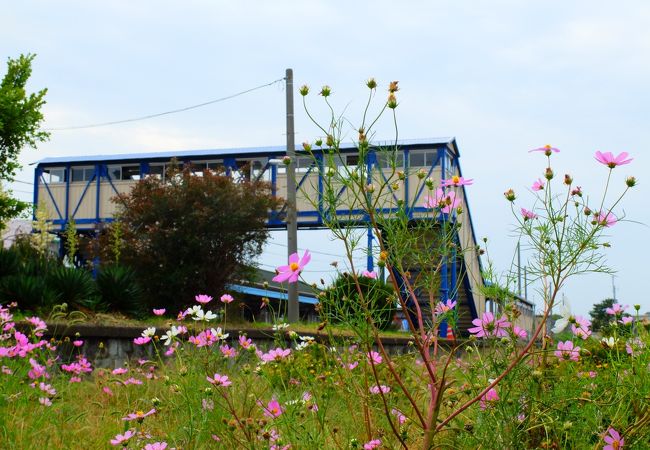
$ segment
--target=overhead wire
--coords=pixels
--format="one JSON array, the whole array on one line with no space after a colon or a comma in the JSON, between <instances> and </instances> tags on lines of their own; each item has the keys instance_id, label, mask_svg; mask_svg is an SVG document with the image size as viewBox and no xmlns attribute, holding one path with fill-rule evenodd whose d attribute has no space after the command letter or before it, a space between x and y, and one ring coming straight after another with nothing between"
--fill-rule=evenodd
<instances>
[{"instance_id":1,"label":"overhead wire","mask_svg":"<svg viewBox=\"0 0 650 450\"><path fill-rule=\"evenodd\" d=\"M235 98L246 94L275 84L284 81L285 77L267 83L226 96L201 103L185 107L153 114L126 119L83 125L46 128L45 131L61 131L83 129L94 128L133 122L140 121L163 116L183 112L221 102Z\"/></svg>"}]
</instances>

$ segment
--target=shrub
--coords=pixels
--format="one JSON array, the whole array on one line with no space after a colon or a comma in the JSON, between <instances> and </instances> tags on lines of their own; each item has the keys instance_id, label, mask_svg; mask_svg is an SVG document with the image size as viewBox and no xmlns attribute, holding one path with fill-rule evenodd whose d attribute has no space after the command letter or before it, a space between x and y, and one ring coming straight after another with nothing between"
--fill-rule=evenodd
<instances>
[{"instance_id":1,"label":"shrub","mask_svg":"<svg viewBox=\"0 0 650 450\"><path fill-rule=\"evenodd\" d=\"M49 287L44 277L25 274L24 273L3 277L0 281L0 304L7 304L13 302L17 302L22 310L35 310L38 308L49 308L55 304L60 298L60 293Z\"/></svg>"},{"instance_id":2,"label":"shrub","mask_svg":"<svg viewBox=\"0 0 650 450\"><path fill-rule=\"evenodd\" d=\"M76 307L87 308L93 311L101 311L105 310L105 306L98 295L95 283L91 275L86 270L66 267L61 266L53 270L48 277L48 284L52 290L58 293L59 299L62 302L68 303Z\"/></svg>"},{"instance_id":3,"label":"shrub","mask_svg":"<svg viewBox=\"0 0 650 450\"><path fill-rule=\"evenodd\" d=\"M344 272L322 296L321 303L323 313L329 322L336 323L353 321L358 323L359 320L366 322L370 321L380 329L384 330L390 327L396 311L396 295L392 286L387 284L383 281L363 276L357 278L362 294L361 299L353 276Z\"/></svg>"},{"instance_id":4,"label":"shrub","mask_svg":"<svg viewBox=\"0 0 650 450\"><path fill-rule=\"evenodd\" d=\"M130 268L118 265L105 265L101 270L96 279L97 287L100 297L109 310L114 311L118 311L132 316L139 317L144 316L147 310L143 300L142 290L136 278L135 272Z\"/></svg>"}]
</instances>

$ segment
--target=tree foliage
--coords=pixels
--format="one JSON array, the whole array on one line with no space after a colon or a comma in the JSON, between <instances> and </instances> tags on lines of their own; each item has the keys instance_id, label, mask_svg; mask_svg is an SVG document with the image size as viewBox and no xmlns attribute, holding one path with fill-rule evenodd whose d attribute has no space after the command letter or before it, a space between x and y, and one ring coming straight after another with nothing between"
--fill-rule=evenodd
<instances>
[{"instance_id":1,"label":"tree foliage","mask_svg":"<svg viewBox=\"0 0 650 450\"><path fill-rule=\"evenodd\" d=\"M270 194L270 188L267 183L252 181L235 182L230 176L206 171L200 176L194 176L188 167L183 171L169 174L164 181L150 176L139 181L129 194L113 199L119 206L117 221L105 231L99 245L102 261L113 262L118 258L120 263L134 268L145 295L152 306L172 308L181 307L191 302L196 294L221 295L228 280L245 271L243 267L259 254L268 235L265 225L269 210L278 206ZM121 246L114 243L116 234L122 240ZM119 256L114 253L119 247ZM119 233L113 231L117 225Z\"/></svg>"},{"instance_id":2,"label":"tree foliage","mask_svg":"<svg viewBox=\"0 0 650 450\"><path fill-rule=\"evenodd\" d=\"M592 309L589 313L591 317L592 323L592 331L600 331L608 327L609 323L611 320L611 316L606 313L606 309L612 307L616 300L611 298L609 298L595 304Z\"/></svg>"},{"instance_id":3,"label":"tree foliage","mask_svg":"<svg viewBox=\"0 0 650 450\"><path fill-rule=\"evenodd\" d=\"M27 54L15 59L8 58L7 71L0 84L0 181L13 181L16 172L20 167L18 157L21 149L26 146L33 148L40 142L46 141L49 137L49 133L40 129L43 118L41 109L45 103L44 99L47 89L43 89L35 93L27 94L26 89L27 82L32 72L31 64L35 55ZM0 191L0 230L6 220L17 216L27 208L30 204L14 199L9 193Z\"/></svg>"}]
</instances>

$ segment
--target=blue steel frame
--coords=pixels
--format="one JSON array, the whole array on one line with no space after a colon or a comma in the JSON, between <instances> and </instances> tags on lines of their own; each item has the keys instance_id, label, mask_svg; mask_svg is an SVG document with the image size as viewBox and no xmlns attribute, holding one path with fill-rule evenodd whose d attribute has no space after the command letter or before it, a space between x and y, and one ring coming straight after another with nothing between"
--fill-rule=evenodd
<instances>
[{"instance_id":1,"label":"blue steel frame","mask_svg":"<svg viewBox=\"0 0 650 450\"><path fill-rule=\"evenodd\" d=\"M100 203L101 181L108 181L114 193L118 192L108 171L108 164L133 164L139 161L141 178L150 172L150 162L168 162L174 155L156 154L152 157L146 154L142 154L129 157L95 160L91 158L71 160L43 160L36 166L34 178L34 204L38 204L39 186L43 185L55 208L58 218L51 221L63 231L69 220L74 217L95 180L95 217L75 219L76 225L91 225L90 229L99 227L101 223L113 222L113 217L101 217ZM403 163L405 172L409 173L410 163L410 152L414 150L437 150L437 159L428 169L427 178L439 167L441 179L445 178L447 160L462 175L458 161L459 154L455 139L451 139L436 141L403 142L398 144L404 156ZM284 147L276 147L269 149L238 149L229 150L227 154L220 154L219 150L212 151L183 152L183 156L176 158L183 162L209 161L215 158L222 159L228 175L237 169L237 158L278 159L286 155ZM316 161L312 164L297 184L297 191L313 171L318 171L318 208L313 211L298 211L298 226L302 228L323 228L324 200L324 153L315 149ZM71 215L70 212L70 195L71 169L77 161L81 166L93 162L95 168L94 175L87 183ZM43 176L43 170L49 167L60 167L65 166L65 214L63 214ZM337 211L337 214L358 217L358 224L367 228L367 245L368 251L367 270L371 271L375 268L372 256L373 242L372 228L368 225L363 209ZM440 298L444 301L449 300L449 286L456 286L456 264L449 266L446 260L441 267L441 277ZM419 220L415 215L427 212L427 208L415 206L422 203L422 195L426 186L421 185L413 202L407 205L407 215L410 219ZM267 221L267 228L285 228L283 210L271 213ZM267 162L258 177L270 170L272 196L277 196L277 167ZM376 152L370 151L365 160L367 174L379 167ZM408 176L404 181L404 190L403 199L408 202L411 187ZM472 237L476 240L466 195L466 213L470 218ZM357 153L356 147L341 148L341 153ZM383 208L379 212L386 214L396 212L398 208ZM446 323L440 327L441 335L446 335ZM395 200L399 200L393 190L389 189ZM472 302L473 314L476 318L476 308ZM299 155L304 153L297 146L296 150ZM457 293L453 292L451 300L457 298ZM344 186L338 194L342 195L345 190ZM445 214L443 220L448 220Z\"/></svg>"}]
</instances>

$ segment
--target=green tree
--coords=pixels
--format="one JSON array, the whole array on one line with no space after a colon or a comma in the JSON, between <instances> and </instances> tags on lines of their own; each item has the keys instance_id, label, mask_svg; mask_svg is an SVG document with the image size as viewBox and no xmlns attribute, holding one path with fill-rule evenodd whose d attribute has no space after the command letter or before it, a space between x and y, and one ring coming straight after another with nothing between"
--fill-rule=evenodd
<instances>
[{"instance_id":1,"label":"green tree","mask_svg":"<svg viewBox=\"0 0 650 450\"><path fill-rule=\"evenodd\" d=\"M616 301L617 300L609 298L595 304L589 314L590 314L592 321L592 331L600 331L607 328L611 320L611 316L606 313L606 308L611 308Z\"/></svg>"},{"instance_id":2,"label":"green tree","mask_svg":"<svg viewBox=\"0 0 650 450\"><path fill-rule=\"evenodd\" d=\"M45 103L44 99L47 89L43 89L35 93L27 94L25 86L32 72L31 65L35 55L27 54L15 59L8 58L7 71L0 85L0 183L4 181L12 182L19 167L18 157L21 150L25 145L35 149L39 142L46 141L49 137L49 133L40 129L41 124L44 118L41 109ZM28 208L29 204L13 198L10 192L0 191L0 230L4 228L4 224L7 220L17 216Z\"/></svg>"},{"instance_id":3,"label":"green tree","mask_svg":"<svg viewBox=\"0 0 650 450\"><path fill-rule=\"evenodd\" d=\"M268 235L265 225L269 210L278 206L270 194L270 187L267 183L252 181L235 182L231 177L206 171L200 176L193 175L187 167L184 171L170 174L165 181L150 176L139 181L129 194L115 200L119 207L118 220L105 229L100 240L100 257L103 263L114 263L118 256L120 264L133 268L151 306L166 307L169 311L189 305L197 294L222 295L227 282L247 272L244 266L260 253ZM115 251L116 225L120 236L119 256Z\"/></svg>"}]
</instances>

